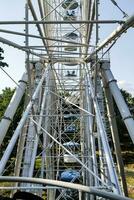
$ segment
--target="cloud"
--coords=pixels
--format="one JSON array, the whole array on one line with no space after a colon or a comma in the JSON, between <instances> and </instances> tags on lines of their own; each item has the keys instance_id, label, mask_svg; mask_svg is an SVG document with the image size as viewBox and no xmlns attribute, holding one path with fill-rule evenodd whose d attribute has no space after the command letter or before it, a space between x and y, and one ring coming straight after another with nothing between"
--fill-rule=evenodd
<instances>
[{"instance_id":1,"label":"cloud","mask_svg":"<svg viewBox=\"0 0 134 200\"><path fill-rule=\"evenodd\" d=\"M123 89L132 94L133 98L134 96L134 84L132 83L130 83L124 80L119 81L117 82L119 87L119 88Z\"/></svg>"}]
</instances>

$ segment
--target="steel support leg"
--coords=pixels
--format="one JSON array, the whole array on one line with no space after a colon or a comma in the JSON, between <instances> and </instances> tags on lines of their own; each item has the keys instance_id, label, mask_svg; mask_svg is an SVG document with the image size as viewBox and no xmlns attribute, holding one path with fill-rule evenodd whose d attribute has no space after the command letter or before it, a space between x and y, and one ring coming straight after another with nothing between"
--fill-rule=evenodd
<instances>
[{"instance_id":1,"label":"steel support leg","mask_svg":"<svg viewBox=\"0 0 134 200\"><path fill-rule=\"evenodd\" d=\"M108 115L110 126L113 142L116 156L117 164L120 175L122 187L124 192L125 196L128 196L128 194L126 180L124 169L124 166L121 154L121 151L119 137L118 132L117 125L115 117L114 107L113 103L113 99L111 93L109 89L109 87L105 87L106 104L108 113ZM105 83L104 84L105 86Z\"/></svg>"},{"instance_id":2,"label":"steel support leg","mask_svg":"<svg viewBox=\"0 0 134 200\"><path fill-rule=\"evenodd\" d=\"M102 62L101 68L102 72L102 76L104 77L106 82L109 86L111 93L113 96L119 110L121 114L123 120L126 126L131 138L134 144L134 122L133 118L125 101L120 91L120 90L117 85L116 80L115 80L113 75L110 69L110 62L108 61L102 61L101 64Z\"/></svg>"}]
</instances>

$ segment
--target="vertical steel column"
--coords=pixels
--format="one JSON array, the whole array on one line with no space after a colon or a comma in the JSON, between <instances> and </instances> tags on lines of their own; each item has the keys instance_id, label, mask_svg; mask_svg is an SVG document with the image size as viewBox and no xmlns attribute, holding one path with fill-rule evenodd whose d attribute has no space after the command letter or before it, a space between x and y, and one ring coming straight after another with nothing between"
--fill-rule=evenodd
<instances>
[{"instance_id":1,"label":"vertical steel column","mask_svg":"<svg viewBox=\"0 0 134 200\"><path fill-rule=\"evenodd\" d=\"M93 133L93 116L91 116L87 115L86 118L86 129L87 141L85 141L89 144L87 144L88 156L88 166L90 169L91 170L98 176L97 164L96 155L95 139ZM88 84L86 80L85 81L85 93L86 97L85 95L86 103L86 110L87 110L91 113L93 111L92 106L91 94L89 92ZM99 182L96 177L88 173L87 179L88 177L89 181L89 186L99 186ZM89 199L94 200L94 195L91 195L87 194L86 198Z\"/></svg>"},{"instance_id":2,"label":"vertical steel column","mask_svg":"<svg viewBox=\"0 0 134 200\"><path fill-rule=\"evenodd\" d=\"M53 78L51 67L49 67L48 70L46 81L46 97L47 99L45 107L45 112L44 112L46 116L44 120L43 126L45 129L46 130L51 133L51 122L49 117L49 113L51 116L52 112L52 107L51 107L53 99L52 98L52 93L51 95L50 90L53 90L54 85L53 82L54 76ZM51 138L49 137L44 133L43 134L43 148L44 148L42 156L41 172L41 176L44 177L44 164L46 167L46 178L51 179L55 178L54 177L53 172L52 160L51 155L51 147L49 145L51 141ZM55 194L53 189L47 191L47 198L53 200Z\"/></svg>"},{"instance_id":3,"label":"vertical steel column","mask_svg":"<svg viewBox=\"0 0 134 200\"><path fill-rule=\"evenodd\" d=\"M48 170L50 170L49 175L50 177L49 178L54 180L55 179L55 175L56 175L54 170L55 168L55 164L54 153L55 143L52 144L54 145L52 145L50 150L49 150L48 154L50 157L49 156L49 161L48 161L49 163ZM55 114L56 108L56 96L54 94L50 93L48 94L50 95L51 111L48 113L52 115ZM50 86L49 90L53 91L55 94L55 78L54 73L52 69L52 65L51 67L50 76ZM51 126L50 124L51 128L51 136L52 134L55 138L55 135L54 124L56 123L55 118L53 115L50 120ZM55 191L56 190L52 189L48 191L49 193L49 200L55 200Z\"/></svg>"},{"instance_id":4,"label":"vertical steel column","mask_svg":"<svg viewBox=\"0 0 134 200\"><path fill-rule=\"evenodd\" d=\"M110 62L106 60L101 62L102 64L101 68L102 72L102 76L104 77L106 82L109 86L111 93L113 96L119 110L121 114L123 120L126 126L131 138L134 144L134 121L132 116L124 99L120 91L120 90L117 85L116 80L115 80L113 75L110 69Z\"/></svg>"},{"instance_id":5,"label":"vertical steel column","mask_svg":"<svg viewBox=\"0 0 134 200\"><path fill-rule=\"evenodd\" d=\"M95 140L94 136L95 138L93 131L93 116L88 116L88 124L87 124L89 129L89 133L91 149L92 161L92 168L95 174L98 176L97 162L96 153ZM87 104L87 109L91 114L93 110L93 105L91 96L91 92L89 90L88 85L88 81L86 81L86 88ZM91 180L91 187L94 183L97 187L99 185L98 180L97 181L96 177L92 177Z\"/></svg>"},{"instance_id":6,"label":"vertical steel column","mask_svg":"<svg viewBox=\"0 0 134 200\"><path fill-rule=\"evenodd\" d=\"M24 144L25 146L26 135L28 123L29 120L27 120L24 126L22 132L21 130L21 134L19 138L17 149L17 153L15 163L14 172L14 176L20 176L21 168L23 158ZM18 185L18 183L14 183L16 184L13 186L17 187ZM13 194L17 191L13 191L12 195Z\"/></svg>"},{"instance_id":7,"label":"vertical steel column","mask_svg":"<svg viewBox=\"0 0 134 200\"><path fill-rule=\"evenodd\" d=\"M85 162L84 153L85 153L84 148L85 144L84 143L84 137L83 122L84 124L83 120L83 116L84 112L82 111L80 111L80 117L81 115L80 120L80 136L81 152L81 159L83 163L87 163ZM79 70L80 75L79 79L80 87L79 85L80 95L80 99L79 101L80 107L84 108L83 107L83 98L84 100L83 95L83 87L82 83L83 75L82 66L79 68L80 72ZM83 182L84 186L86 182L86 177L84 169L82 172Z\"/></svg>"},{"instance_id":8,"label":"vertical steel column","mask_svg":"<svg viewBox=\"0 0 134 200\"><path fill-rule=\"evenodd\" d=\"M88 83L90 87L91 94L93 101L94 106L96 115L96 119L100 134L102 143L103 145L104 152L106 156L107 165L110 167L108 168L110 176L111 182L115 184L115 188L114 186L113 189L116 194L120 194L121 193L119 184L116 172L114 168L114 165L110 149L107 138L107 136L104 125L102 120L100 111L99 106L97 101L97 97L96 99L94 95L94 90L91 79L89 76L90 75L87 75ZM88 74L88 71L87 72Z\"/></svg>"},{"instance_id":9,"label":"vertical steel column","mask_svg":"<svg viewBox=\"0 0 134 200\"><path fill-rule=\"evenodd\" d=\"M25 151L24 157L23 164L22 176L27 177L32 177L33 175L34 165L33 160L34 162L33 156L34 150L35 152L34 146L35 148L34 144L36 139L37 133L37 129L32 120L29 121L29 126L27 136L26 142ZM35 71L34 82L33 87L34 85L34 91L37 86L41 78L42 74L42 66L38 61L35 65ZM43 98L39 96L41 95L39 94L38 93L38 97L36 97L35 103L33 107L32 108L32 114L34 114L39 113L40 107L40 102L41 104L40 98ZM23 185L25 186L28 184L26 183ZM42 89L41 87L39 93Z\"/></svg>"},{"instance_id":10,"label":"vertical steel column","mask_svg":"<svg viewBox=\"0 0 134 200\"><path fill-rule=\"evenodd\" d=\"M100 0L96 0L95 3L95 9L96 17L96 21L98 21L99 17L98 9L99 1ZM96 47L97 47L99 40L99 25L100 24L96 23Z\"/></svg>"},{"instance_id":11,"label":"vertical steel column","mask_svg":"<svg viewBox=\"0 0 134 200\"><path fill-rule=\"evenodd\" d=\"M86 44L90 44L91 37L93 29L93 24L89 24L88 27L87 33L87 37ZM95 1L97 0L92 0L90 1L91 3L91 9L90 18L87 20L94 20L95 16ZM89 46L88 48L87 46L86 51L85 53L88 54L88 50Z\"/></svg>"},{"instance_id":12,"label":"vertical steel column","mask_svg":"<svg viewBox=\"0 0 134 200\"><path fill-rule=\"evenodd\" d=\"M30 96L30 98L32 94L31 81L31 74L30 63L30 59L29 61L30 57L30 53L27 51L25 54L25 67L27 71L28 75L28 93ZM28 38L29 30L29 25L27 22L25 25L25 35L26 33L25 40L25 45L27 49L29 45L29 36ZM28 22L29 20L29 11L28 4L28 0L26 0L25 7L25 21Z\"/></svg>"},{"instance_id":13,"label":"vertical steel column","mask_svg":"<svg viewBox=\"0 0 134 200\"><path fill-rule=\"evenodd\" d=\"M98 69L98 72L96 76L96 96L98 103L100 111L102 118L103 123L106 131L107 133L108 134L106 127L105 111L104 107L104 103L103 92L101 79L100 74ZM100 132L99 128L97 126L98 136L98 141L99 147L100 157L99 155L100 161L102 167L101 171L102 170L101 176L104 180L104 181L108 183L109 175L108 170L108 166L106 162L105 155L103 148L102 143L99 132ZM98 65L97 68L99 65L98 63ZM106 136L108 137L108 135Z\"/></svg>"},{"instance_id":14,"label":"vertical steel column","mask_svg":"<svg viewBox=\"0 0 134 200\"><path fill-rule=\"evenodd\" d=\"M125 196L128 196L127 186L125 174L124 170L124 166L121 154L121 151L119 138L117 126L115 116L113 101L112 95L109 89L110 88L106 86L105 82L104 81L104 86L106 99L106 103L108 115L108 117L110 125L111 132L114 146L116 157L118 169L121 180L121 183Z\"/></svg>"},{"instance_id":15,"label":"vertical steel column","mask_svg":"<svg viewBox=\"0 0 134 200\"><path fill-rule=\"evenodd\" d=\"M24 157L23 166L22 176L27 177L33 177L29 175L32 173L30 171L30 167L32 155L34 142L35 137L37 133L36 132L35 126L33 122L30 121L28 127L29 125L27 136L25 149L25 153ZM26 183L22 186L27 186L27 183Z\"/></svg>"}]
</instances>

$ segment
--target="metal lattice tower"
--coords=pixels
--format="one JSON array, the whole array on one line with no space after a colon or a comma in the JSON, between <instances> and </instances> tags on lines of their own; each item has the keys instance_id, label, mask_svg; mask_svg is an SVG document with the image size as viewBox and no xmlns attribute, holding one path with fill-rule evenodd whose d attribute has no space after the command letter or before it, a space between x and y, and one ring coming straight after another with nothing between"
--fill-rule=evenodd
<instances>
[{"instance_id":1,"label":"metal lattice tower","mask_svg":"<svg viewBox=\"0 0 134 200\"><path fill-rule=\"evenodd\" d=\"M0 42L24 51L26 55L26 70L17 86L16 90L0 124L0 146L6 136L7 132L20 101L25 93L25 102L24 111L16 129L13 133L8 145L3 153L0 163L0 181L13 182L12 186L5 188L11 191L12 196L17 194L19 199L29 194L37 195L36 197L49 200L72 199L84 200L107 199L116 199L127 200L127 188L116 122L114 113L113 98L117 106L127 128L131 138L134 143L134 122L127 106L120 92L110 68L110 59L108 55L109 51L121 35L134 24L134 15L124 20L99 20L99 15L98 10L99 0L39 0L37 1L27 0L25 7L25 21L0 21L0 24L25 24L25 33L6 30L0 30L6 33L25 36L25 47L1 37ZM113 31L108 38L99 43L99 24L111 24L115 23L119 24L116 30ZM35 24L39 34L31 34L31 24ZM33 44L31 38L39 38L42 44L36 45ZM14 161L10 169L10 159ZM9 168L11 173L6 176Z\"/></svg>"}]
</instances>

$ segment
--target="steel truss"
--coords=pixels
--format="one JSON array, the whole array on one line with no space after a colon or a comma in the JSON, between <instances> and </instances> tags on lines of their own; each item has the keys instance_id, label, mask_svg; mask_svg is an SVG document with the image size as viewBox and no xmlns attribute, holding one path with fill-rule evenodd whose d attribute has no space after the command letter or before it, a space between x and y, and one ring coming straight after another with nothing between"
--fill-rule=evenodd
<instances>
[{"instance_id":1,"label":"steel truss","mask_svg":"<svg viewBox=\"0 0 134 200\"><path fill-rule=\"evenodd\" d=\"M0 146L6 138L7 132L15 113L25 92L25 106L21 119L13 133L8 145L4 151L0 163L0 182L14 182L11 186L4 188L10 190L12 197L18 189L24 192L32 193L45 199L52 200L58 200L79 199L77 200L114 199L127 200L127 187L122 158L116 121L114 113L113 98L118 108L133 142L134 142L134 122L131 114L123 98L112 73L110 69L110 59L106 59L105 56L109 51L121 35L134 25L134 14L126 20L99 20L98 8L99 0L80 1L76 0L38 0L36 6L32 0L27 0L25 8L25 21L0 21L0 26L10 24L14 25L21 24L25 24L25 33L1 29L0 32L17 35L25 37L25 46L22 46L13 41L0 37L0 42L9 45L25 52L26 54L26 71L22 77L0 124ZM112 32L109 37L99 44L99 29L98 24L102 23L108 24L115 23L119 23L117 29ZM30 33L30 25L34 23L37 28L39 35ZM29 38L35 38L41 41L43 45L33 45ZM94 26L96 27L95 44L93 44L91 38ZM7 177L8 169L11 173ZM11 152L15 149L15 155ZM14 163L9 162L10 158ZM99 52L104 49L104 53Z\"/></svg>"}]
</instances>

